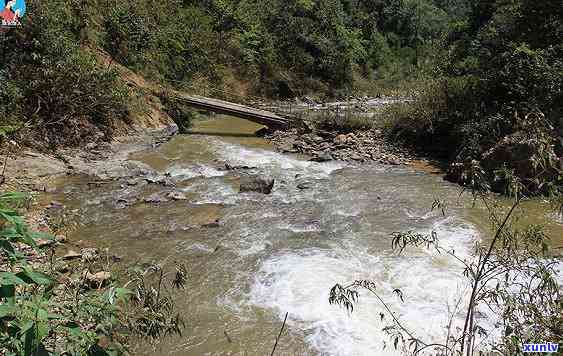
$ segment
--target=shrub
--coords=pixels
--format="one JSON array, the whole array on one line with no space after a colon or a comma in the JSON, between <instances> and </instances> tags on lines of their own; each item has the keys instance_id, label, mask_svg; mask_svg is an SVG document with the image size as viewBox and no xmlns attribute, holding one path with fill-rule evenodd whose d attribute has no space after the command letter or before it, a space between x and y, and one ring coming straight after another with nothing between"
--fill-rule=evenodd
<instances>
[{"instance_id":1,"label":"shrub","mask_svg":"<svg viewBox=\"0 0 563 356\"><path fill-rule=\"evenodd\" d=\"M124 1L121 5L112 6L109 10L109 14L105 17L104 24L105 33L104 46L105 50L112 55L113 58L121 63L135 67L145 64L147 61L148 52L154 48L156 37L155 33L157 29L154 23L149 23L149 17L139 13L136 6L130 6Z\"/></svg>"},{"instance_id":2,"label":"shrub","mask_svg":"<svg viewBox=\"0 0 563 356\"><path fill-rule=\"evenodd\" d=\"M0 198L0 354L17 355L54 354L94 355L122 354L128 349L127 339L128 333L153 340L172 334L180 334L184 325L176 309L170 293L171 288L183 288L186 282L186 268L178 263L172 272L164 273L164 267L152 265L146 270L135 269L128 284L128 289L119 287L113 282L103 289L101 281L94 286L87 276L91 270L102 268L109 269L109 255L94 259L83 259L72 266L70 275L59 274L54 262L40 262L45 253L38 248L39 239L53 242L54 238L48 234L34 232L29 229L18 211L30 196L19 193L1 193ZM31 256L35 256L33 264L29 261Z\"/></svg>"},{"instance_id":3,"label":"shrub","mask_svg":"<svg viewBox=\"0 0 563 356\"><path fill-rule=\"evenodd\" d=\"M11 112L14 120L32 127L39 137L52 145L63 144L77 144L92 136L92 131L100 129L109 137L112 132L112 121L126 119L128 115L127 102L129 92L120 80L117 73L102 67L97 62L95 57L77 44L71 32L65 26L64 12L60 10L66 6L62 1L39 2L31 1L29 5L31 15L25 18L22 29L10 31L2 38L2 44L6 50L0 61L0 70L4 73L6 88L1 92L0 112Z\"/></svg>"},{"instance_id":4,"label":"shrub","mask_svg":"<svg viewBox=\"0 0 563 356\"><path fill-rule=\"evenodd\" d=\"M164 93L160 95L161 102L164 106L165 111L173 120L178 127L180 133L187 133L190 127L193 120L197 118L197 113L192 109L188 106L181 102L181 100L176 99Z\"/></svg>"},{"instance_id":5,"label":"shrub","mask_svg":"<svg viewBox=\"0 0 563 356\"><path fill-rule=\"evenodd\" d=\"M53 352L54 342L53 335L57 335L61 338L59 347L70 341L72 345L63 350L68 351L74 350L77 354L86 354L98 348L97 343L101 336L80 327L72 316L77 314L67 314L53 313L53 290L57 283L51 276L31 266L28 262L26 257L21 251L21 245L37 248L37 238L52 239L50 236L29 231L23 219L16 210L26 199L26 195L15 193L2 193L0 197L0 254L2 262L0 276L0 351L10 354L33 355L49 349ZM115 309L104 309L101 313L103 317L95 320L101 323L115 318ZM88 300L77 306L74 313L90 305L93 300ZM94 313L89 315L90 318L100 314L99 308L93 308Z\"/></svg>"}]
</instances>

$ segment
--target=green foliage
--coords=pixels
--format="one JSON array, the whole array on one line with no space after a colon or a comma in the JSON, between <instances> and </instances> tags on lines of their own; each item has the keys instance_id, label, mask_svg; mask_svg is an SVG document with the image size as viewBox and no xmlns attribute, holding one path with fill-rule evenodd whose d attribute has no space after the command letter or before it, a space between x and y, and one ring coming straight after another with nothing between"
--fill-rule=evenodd
<instances>
[{"instance_id":1,"label":"green foliage","mask_svg":"<svg viewBox=\"0 0 563 356\"><path fill-rule=\"evenodd\" d=\"M427 64L432 52L439 50L435 42L444 35L453 16L431 0L417 1L404 0L370 1L330 0L312 1L293 0L289 1L250 1L246 0L194 1L167 0L156 3L147 1L76 0L69 5L55 3L64 17L48 23L59 30L63 28L76 41L101 45L115 60L153 78L168 81L176 85L187 84L190 80L203 78L215 84L222 84L218 75L224 67L233 68L243 80L251 83L254 91L269 95L289 96L301 94L305 89L328 88L336 90L350 87L353 82L353 74L359 64L369 77L374 70L378 71L376 77L390 81L411 76ZM34 15L30 6L30 18Z\"/></svg>"},{"instance_id":2,"label":"green foliage","mask_svg":"<svg viewBox=\"0 0 563 356\"><path fill-rule=\"evenodd\" d=\"M395 112L394 132L426 151L431 151L459 165L472 160L485 161L489 151L502 142L517 135L525 135L535 151L540 152L533 160L538 161L548 161L556 155L544 147L553 147L561 155L563 148L556 138L560 127L563 75L562 47L560 39L563 23L560 16L556 16L560 8L554 1L547 1L540 4L526 0L511 1L461 1L464 9L451 24L445 43L449 54L440 62L437 85L418 94L416 102ZM544 192L542 187L548 184L561 185L561 167L556 163L536 171L533 177L514 162L506 162L527 189ZM485 162L486 173L491 181L500 176L494 172L503 167ZM453 11L450 2L439 2L449 12Z\"/></svg>"},{"instance_id":3,"label":"green foliage","mask_svg":"<svg viewBox=\"0 0 563 356\"><path fill-rule=\"evenodd\" d=\"M193 120L197 118L198 115L196 111L195 111L180 100L174 98L166 94L161 94L160 99L164 107L165 112L171 117L178 127L180 133L187 133L191 125Z\"/></svg>"},{"instance_id":4,"label":"green foliage","mask_svg":"<svg viewBox=\"0 0 563 356\"><path fill-rule=\"evenodd\" d=\"M146 269L142 270L134 267L130 272L130 299L134 307L130 313L132 317L129 318L129 327L136 333L150 339L155 340L164 336L176 334L180 336L185 325L183 320L175 309L175 304L172 296L169 290L183 288L186 283L186 267L180 264L175 264L175 270L171 273L173 278L167 278L162 267L157 265L153 265ZM156 283L150 283L154 279Z\"/></svg>"},{"instance_id":5,"label":"green foliage","mask_svg":"<svg viewBox=\"0 0 563 356\"><path fill-rule=\"evenodd\" d=\"M91 290L86 280L90 269L100 267L89 261L82 262L73 268L79 272L77 279L60 278L52 268L40 270L46 264L29 263L29 250L41 253L37 246L37 239L48 240L54 237L29 230L18 210L29 197L19 193L1 193L0 198L0 353L8 355L64 354L77 355L97 355L122 354L127 350L126 333L131 332L138 336L154 339L174 333L181 333L183 325L170 294L171 288L182 288L186 282L186 269L178 264L172 278L167 278L160 267L151 269L152 273L138 273L128 284L128 289L111 285L106 289ZM155 280L150 278L155 274L159 274Z\"/></svg>"},{"instance_id":6,"label":"green foliage","mask_svg":"<svg viewBox=\"0 0 563 356\"><path fill-rule=\"evenodd\" d=\"M50 236L29 231L22 218L16 210L28 197L18 193L2 193L0 197L0 254L3 262L0 266L0 325L0 351L10 354L33 355L45 350L49 343L48 339L55 333L61 335L72 335L72 346L64 351L76 350L75 354L86 354L93 350L100 337L96 334L88 333L66 318L76 314L53 313L52 292L57 282L49 275L37 270L29 264L26 257L21 251L21 245L37 248L36 239L50 239ZM104 317L113 315L104 311ZM100 314L98 309L93 309ZM80 342L75 341L80 338Z\"/></svg>"},{"instance_id":7,"label":"green foliage","mask_svg":"<svg viewBox=\"0 0 563 356\"><path fill-rule=\"evenodd\" d=\"M144 57L146 51L153 48L155 40L154 31L149 22L149 18L138 13L136 8L125 3L116 6L112 6L109 10L104 22L105 33L104 46L106 50L114 59L127 65L144 64L146 60Z\"/></svg>"},{"instance_id":8,"label":"green foliage","mask_svg":"<svg viewBox=\"0 0 563 356\"><path fill-rule=\"evenodd\" d=\"M92 54L80 47L71 31L71 20L64 11L70 5L63 1L54 1L46 2L32 1L28 4L31 14L23 23L22 28L10 30L0 38L0 44L3 48L3 55L0 59L0 72L3 78L3 85L0 95L0 113L8 113L7 118L3 117L1 123L13 123L17 126L30 127L46 141L53 145L62 144L78 144L88 138L97 128L110 137L113 120L125 119L127 115L127 105L128 91L121 85L116 72L101 67Z\"/></svg>"}]
</instances>

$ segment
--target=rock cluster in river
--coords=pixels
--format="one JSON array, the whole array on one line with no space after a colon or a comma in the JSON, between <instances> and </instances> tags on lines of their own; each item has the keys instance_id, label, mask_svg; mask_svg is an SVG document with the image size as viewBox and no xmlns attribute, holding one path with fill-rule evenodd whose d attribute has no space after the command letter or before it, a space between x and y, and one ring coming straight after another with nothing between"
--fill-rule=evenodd
<instances>
[{"instance_id":1,"label":"rock cluster in river","mask_svg":"<svg viewBox=\"0 0 563 356\"><path fill-rule=\"evenodd\" d=\"M373 161L384 164L398 165L407 163L413 158L405 149L386 141L382 132L376 129L357 131L345 134L333 131L330 132L318 130L308 133L304 133L297 129L293 129L286 131L277 131L267 137L274 143L278 151L285 153L299 153L312 156L312 161L322 162L334 160L338 160L354 162L364 162Z\"/></svg>"}]
</instances>

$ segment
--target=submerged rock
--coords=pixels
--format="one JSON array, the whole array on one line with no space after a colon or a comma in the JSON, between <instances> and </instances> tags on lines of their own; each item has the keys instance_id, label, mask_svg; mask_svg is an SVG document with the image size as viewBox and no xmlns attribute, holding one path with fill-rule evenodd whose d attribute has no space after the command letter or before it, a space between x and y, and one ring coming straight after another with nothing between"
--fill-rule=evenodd
<instances>
[{"instance_id":1,"label":"submerged rock","mask_svg":"<svg viewBox=\"0 0 563 356\"><path fill-rule=\"evenodd\" d=\"M228 164L230 163L225 163L225 169L229 171L244 170L249 170L257 168L244 165L235 166Z\"/></svg>"},{"instance_id":2,"label":"submerged rock","mask_svg":"<svg viewBox=\"0 0 563 356\"><path fill-rule=\"evenodd\" d=\"M175 201L187 200L187 199L186 195L182 192L171 192L167 194L167 198L168 198Z\"/></svg>"},{"instance_id":3,"label":"submerged rock","mask_svg":"<svg viewBox=\"0 0 563 356\"><path fill-rule=\"evenodd\" d=\"M131 179L127 180L126 184L129 186L135 186L139 184L139 180L137 179Z\"/></svg>"},{"instance_id":4,"label":"submerged rock","mask_svg":"<svg viewBox=\"0 0 563 356\"><path fill-rule=\"evenodd\" d=\"M60 209L64 208L64 205L61 203L57 201L52 201L47 208L48 209Z\"/></svg>"},{"instance_id":5,"label":"submerged rock","mask_svg":"<svg viewBox=\"0 0 563 356\"><path fill-rule=\"evenodd\" d=\"M155 193L146 198L144 200L145 203L151 203L156 204L161 203L168 202L168 199L161 195L163 194L160 193Z\"/></svg>"},{"instance_id":6,"label":"submerged rock","mask_svg":"<svg viewBox=\"0 0 563 356\"><path fill-rule=\"evenodd\" d=\"M298 183L297 188L300 190L305 190L312 189L314 183L311 181L303 181Z\"/></svg>"},{"instance_id":7,"label":"submerged rock","mask_svg":"<svg viewBox=\"0 0 563 356\"><path fill-rule=\"evenodd\" d=\"M205 224L202 225L202 227L207 228L216 228L220 227L220 221L221 220L217 219L215 221Z\"/></svg>"},{"instance_id":8,"label":"submerged rock","mask_svg":"<svg viewBox=\"0 0 563 356\"><path fill-rule=\"evenodd\" d=\"M273 188L275 182L274 179L264 177L254 176L242 176L240 180L240 193L249 192L255 192L265 194L270 194Z\"/></svg>"},{"instance_id":9,"label":"submerged rock","mask_svg":"<svg viewBox=\"0 0 563 356\"><path fill-rule=\"evenodd\" d=\"M312 157L311 161L318 162L326 162L334 160L332 155L329 151L325 151L320 153L315 157L313 159Z\"/></svg>"}]
</instances>

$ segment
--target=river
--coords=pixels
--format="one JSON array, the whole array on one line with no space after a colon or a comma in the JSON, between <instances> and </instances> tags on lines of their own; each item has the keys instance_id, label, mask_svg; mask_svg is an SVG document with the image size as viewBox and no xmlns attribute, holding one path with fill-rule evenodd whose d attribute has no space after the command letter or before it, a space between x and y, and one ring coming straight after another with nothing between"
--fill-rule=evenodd
<instances>
[{"instance_id":1,"label":"river","mask_svg":"<svg viewBox=\"0 0 563 356\"><path fill-rule=\"evenodd\" d=\"M83 240L105 247L128 263L154 261L182 261L188 269L188 287L174 297L186 323L183 336L167 338L153 349L140 343L133 353L139 355L269 355L286 312L288 316L287 328L277 349L277 355L397 355L382 328L385 324L378 320L382 307L373 296L363 292L353 314L328 303L329 290L336 283L345 283L360 279L374 280L382 296L411 330L426 341L444 341L449 309L465 289L461 266L450 258L425 249L409 250L400 256L391 251L390 233L399 231L436 232L442 243L453 248L461 256L468 256L476 242L487 236L489 226L483 208L473 207L470 197L459 196L459 187L442 180L441 176L409 167L374 165L356 165L339 162L317 163L307 161L305 157L278 154L264 139L248 136L258 127L246 121L228 117L196 123L193 135L181 135L155 149L133 154L129 159L140 161L169 176L189 200L155 204L139 203L126 208L115 203L121 196L145 197L167 188L156 185L129 185L117 182L94 188L83 177L64 181L64 203L80 215L80 226L68 237L73 241ZM276 178L273 194L238 193L237 173L220 169L226 164L256 167L252 172ZM534 203L528 220L547 222L549 230L557 236L562 236L563 228L560 222L547 218L546 204ZM437 198L447 201L449 207L445 216L439 211L430 212L432 203ZM397 287L404 291L404 304L391 291ZM297 185L306 181L311 189L299 190ZM219 220L218 226L207 224Z\"/></svg>"}]
</instances>

